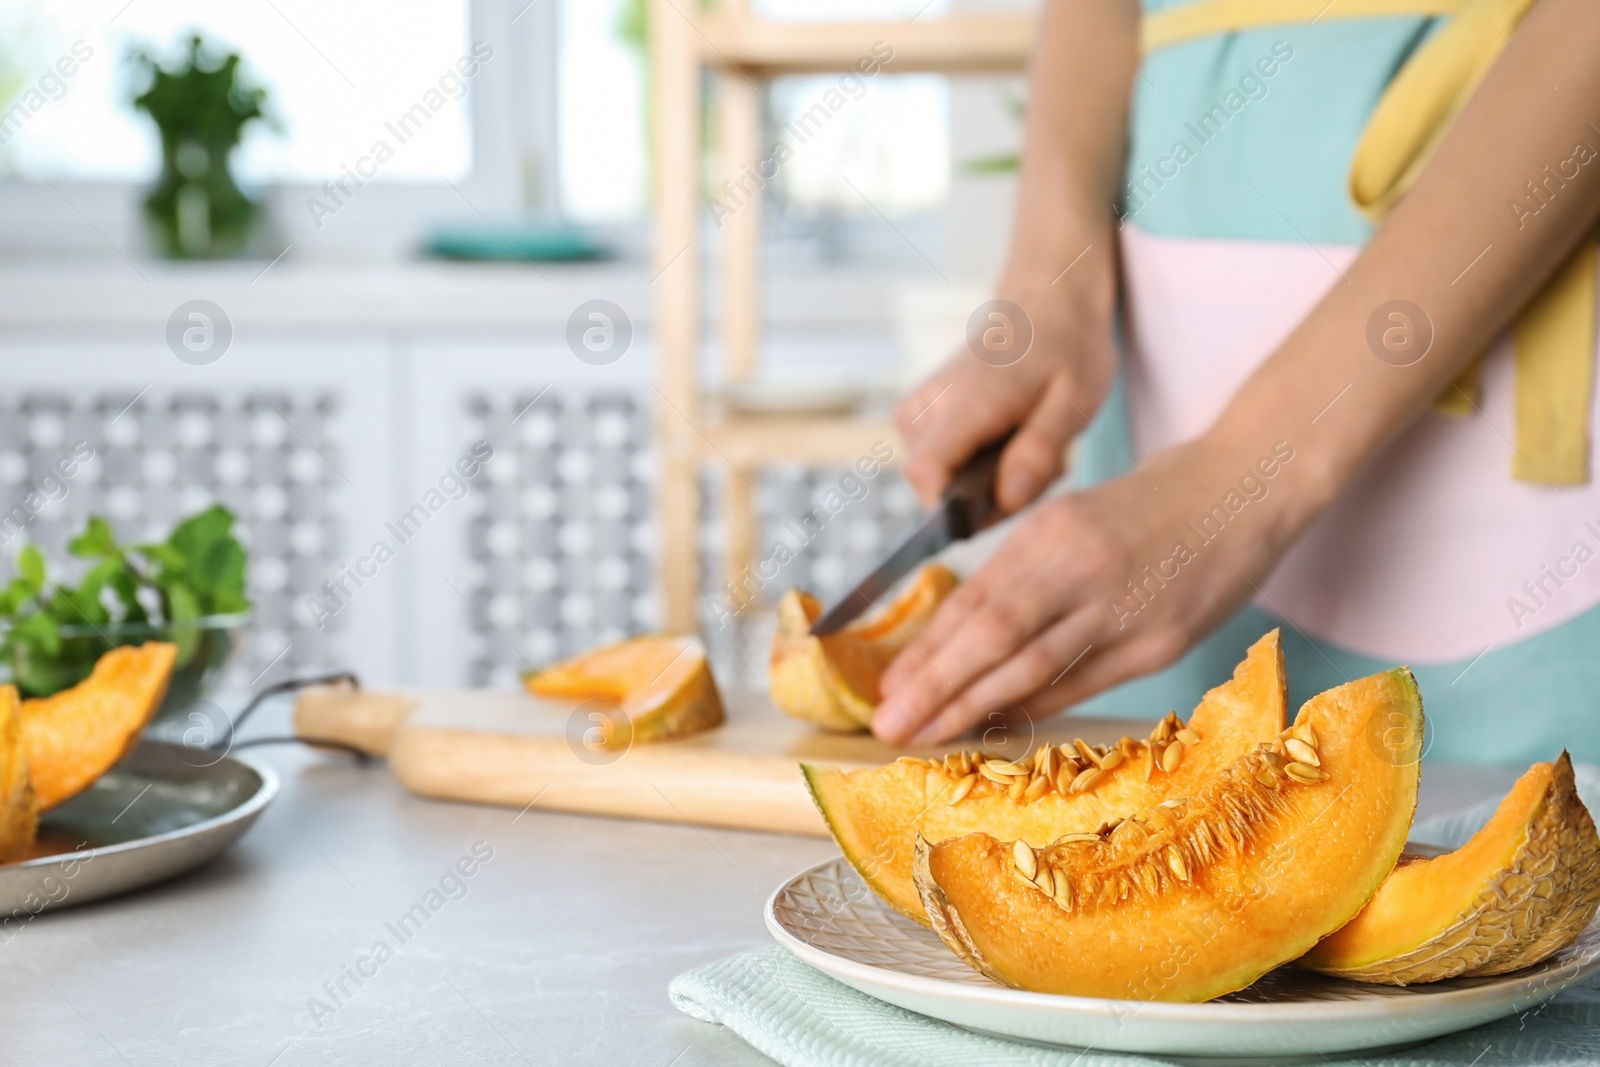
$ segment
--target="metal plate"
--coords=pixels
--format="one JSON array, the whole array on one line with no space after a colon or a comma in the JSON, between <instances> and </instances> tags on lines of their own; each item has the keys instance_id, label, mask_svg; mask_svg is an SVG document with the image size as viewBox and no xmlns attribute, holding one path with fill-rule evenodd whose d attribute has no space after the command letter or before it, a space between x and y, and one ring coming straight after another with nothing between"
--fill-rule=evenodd
<instances>
[{"instance_id":1,"label":"metal plate","mask_svg":"<svg viewBox=\"0 0 1600 1067\"><path fill-rule=\"evenodd\" d=\"M50 909L85 903L151 885L193 869L218 855L246 831L278 791L278 779L270 769L176 745L146 740L85 792L42 816L33 858L0 868L0 924Z\"/></svg>"},{"instance_id":2,"label":"metal plate","mask_svg":"<svg viewBox=\"0 0 1600 1067\"><path fill-rule=\"evenodd\" d=\"M897 914L868 888L842 857L801 872L778 889L768 903L765 917L770 933L798 958L858 991L906 1009L976 1031L1046 1045L1151 1054L1188 1064L1321 1063L1334 1053L1400 1048L1527 1010L1600 971L1600 922L1593 923L1576 941L1537 965L1506 975L1395 987L1351 982L1283 967L1246 990L1203 1004L1096 999L1026 992L1000 986L960 962L934 933Z\"/></svg>"}]
</instances>

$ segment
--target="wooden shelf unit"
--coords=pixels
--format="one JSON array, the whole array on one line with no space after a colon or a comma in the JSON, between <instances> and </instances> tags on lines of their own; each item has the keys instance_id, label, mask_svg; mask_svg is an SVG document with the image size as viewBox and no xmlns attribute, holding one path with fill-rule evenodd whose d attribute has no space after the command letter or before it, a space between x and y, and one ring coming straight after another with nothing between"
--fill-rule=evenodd
<instances>
[{"instance_id":1,"label":"wooden shelf unit","mask_svg":"<svg viewBox=\"0 0 1600 1067\"><path fill-rule=\"evenodd\" d=\"M1031 12L977 13L892 22L814 23L775 22L750 15L746 0L723 0L717 10L701 13L696 0L650 0L652 102L655 158L655 209L653 243L660 398L658 512L663 627L690 632L698 627L700 475L702 465L715 460L724 470L725 569L734 577L755 558L756 524L754 472L776 462L844 465L869 452L874 440L898 440L887 422L836 416L709 416L697 370L702 334L701 258L698 239L703 210L701 162L702 70L715 76L720 163L727 179L756 166L764 150L761 85L781 74L854 71L861 59L893 50L880 69L886 73L993 73L1025 70L1030 57L1036 18ZM760 336L762 206L758 195L722 220L721 330L724 377L730 381L746 380L755 368Z\"/></svg>"}]
</instances>

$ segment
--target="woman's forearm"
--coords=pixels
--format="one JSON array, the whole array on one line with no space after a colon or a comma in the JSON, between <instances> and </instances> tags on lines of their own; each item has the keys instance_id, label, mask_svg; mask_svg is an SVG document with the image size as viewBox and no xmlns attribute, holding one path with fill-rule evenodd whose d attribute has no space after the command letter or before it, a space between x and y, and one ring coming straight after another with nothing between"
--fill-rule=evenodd
<instances>
[{"instance_id":1,"label":"woman's forearm","mask_svg":"<svg viewBox=\"0 0 1600 1067\"><path fill-rule=\"evenodd\" d=\"M1592 0L1539 0L1415 184L1316 309L1244 385L1206 437L1228 450L1256 448L1261 441L1292 441L1302 475L1284 501L1279 537L1291 541L1383 447L1428 405L1521 309L1600 217L1600 158L1584 164L1533 218L1513 211L1510 203L1527 197L1526 184L1573 157L1578 144L1600 149L1600 8ZM1420 306L1435 334L1425 358L1404 368L1378 358L1367 342L1369 322L1383 305L1398 299Z\"/></svg>"},{"instance_id":2,"label":"woman's forearm","mask_svg":"<svg viewBox=\"0 0 1600 1067\"><path fill-rule=\"evenodd\" d=\"M1062 293L1074 287L1053 284L1070 264L1074 275L1104 279L1102 298L1110 311L1115 258L1113 209L1122 183L1132 82L1136 76L1138 9L1136 0L1048 0L1042 10L1030 84L1027 125L1010 254L1001 289Z\"/></svg>"}]
</instances>

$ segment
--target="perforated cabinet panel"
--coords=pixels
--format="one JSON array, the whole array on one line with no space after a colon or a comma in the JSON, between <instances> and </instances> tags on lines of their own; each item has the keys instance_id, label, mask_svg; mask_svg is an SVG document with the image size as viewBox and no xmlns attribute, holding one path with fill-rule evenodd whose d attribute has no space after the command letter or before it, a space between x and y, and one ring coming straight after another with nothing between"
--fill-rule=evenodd
<instances>
[{"instance_id":1,"label":"perforated cabinet panel","mask_svg":"<svg viewBox=\"0 0 1600 1067\"><path fill-rule=\"evenodd\" d=\"M177 520L219 501L238 515L237 534L250 552L249 589L256 613L225 683L234 688L341 665L341 619L334 617L318 630L299 606L329 576L341 549L339 399L333 391L292 392L270 388L210 394L106 391L0 393L0 505L9 521L0 522L0 566L9 580L17 550L30 539L44 551L52 574L77 579L85 565L68 554L66 544L92 513L106 516L122 541L163 538ZM94 453L70 478L59 480L57 461L86 446ZM34 515L28 501L30 492L44 504Z\"/></svg>"},{"instance_id":2,"label":"perforated cabinet panel","mask_svg":"<svg viewBox=\"0 0 1600 1067\"><path fill-rule=\"evenodd\" d=\"M300 391L265 386L214 391L0 391L0 572L9 577L16 551L28 539L41 545L54 572L76 578L84 565L66 553L66 543L90 514L104 514L125 541L163 536L177 520L220 500L239 515L238 534L250 551L249 588L256 612L226 685L240 689L290 676L346 667L361 614L340 611L317 619L309 607L399 511L355 515L345 469L351 446L337 385ZM513 684L528 667L657 627L654 394L648 387L593 388L564 384L545 389L464 389L451 398L461 450L486 440L496 452L460 503L464 521L428 537L449 537L462 597L441 601L463 633L458 678L469 684ZM721 475L708 468L704 483L702 626L720 672L732 683L762 683L774 605L785 588L798 583L831 602L916 522L916 501L895 471L845 483L847 471L781 467L753 473L759 516L755 566L731 596L724 571ZM95 453L51 500L41 481L80 440ZM46 503L22 522L15 511L32 491ZM421 625L399 611L385 625ZM398 567L385 570L385 582L405 581ZM363 447L390 455L384 442L362 441Z\"/></svg>"}]
</instances>

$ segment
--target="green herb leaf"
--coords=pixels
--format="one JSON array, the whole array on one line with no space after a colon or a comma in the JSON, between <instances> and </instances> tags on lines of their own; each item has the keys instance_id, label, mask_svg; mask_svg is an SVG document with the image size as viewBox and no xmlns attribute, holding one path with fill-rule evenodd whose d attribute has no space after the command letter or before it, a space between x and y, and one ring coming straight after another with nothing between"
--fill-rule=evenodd
<instances>
[{"instance_id":1,"label":"green herb leaf","mask_svg":"<svg viewBox=\"0 0 1600 1067\"><path fill-rule=\"evenodd\" d=\"M112 528L106 520L99 516L91 516L84 531L69 542L68 549L70 553L81 558L96 558L113 555L120 556L121 552L116 543Z\"/></svg>"},{"instance_id":2,"label":"green herb leaf","mask_svg":"<svg viewBox=\"0 0 1600 1067\"><path fill-rule=\"evenodd\" d=\"M46 579L44 558L36 546L28 543L19 554L17 560L19 574L34 595L42 593Z\"/></svg>"},{"instance_id":3,"label":"green herb leaf","mask_svg":"<svg viewBox=\"0 0 1600 1067\"><path fill-rule=\"evenodd\" d=\"M23 641L39 646L43 651L51 655L58 653L61 648L61 637L57 621L47 613L36 612L17 622L10 632L9 638L12 642Z\"/></svg>"}]
</instances>

